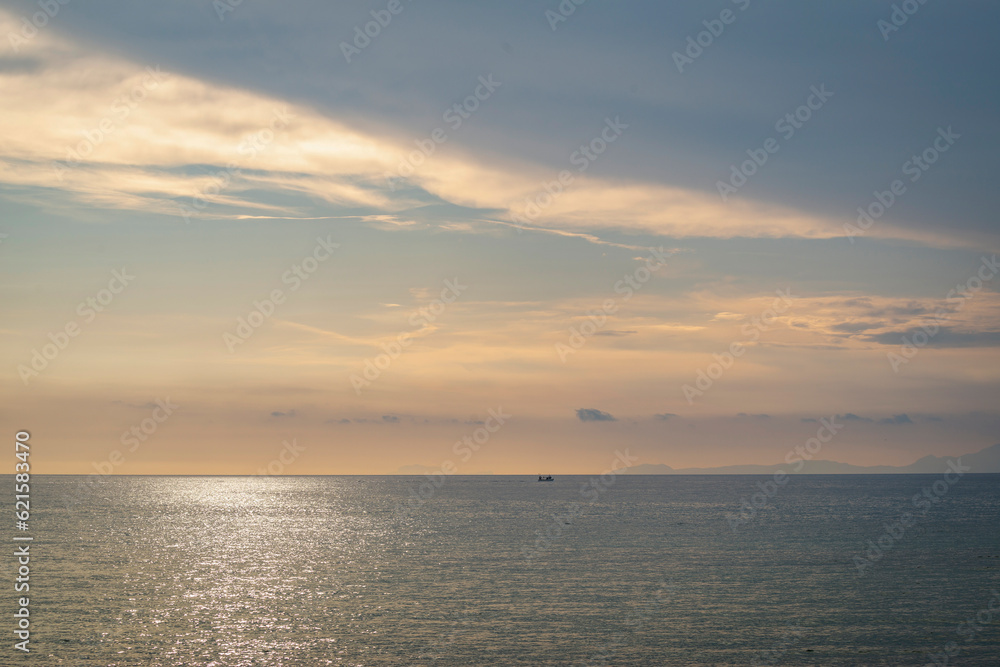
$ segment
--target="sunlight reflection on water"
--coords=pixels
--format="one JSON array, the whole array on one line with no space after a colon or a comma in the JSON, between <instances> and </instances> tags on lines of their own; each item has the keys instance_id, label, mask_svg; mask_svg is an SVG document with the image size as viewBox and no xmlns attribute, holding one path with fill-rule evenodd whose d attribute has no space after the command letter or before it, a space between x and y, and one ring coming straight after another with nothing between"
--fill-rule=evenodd
<instances>
[{"instance_id":1,"label":"sunlight reflection on water","mask_svg":"<svg viewBox=\"0 0 1000 667\"><path fill-rule=\"evenodd\" d=\"M74 481L72 477L37 477L37 582L33 615L39 631L36 650L25 664L82 665L340 665L577 664L603 656L614 665L739 664L783 641L792 626L802 628L782 660L788 664L913 664L954 638L954 626L999 584L1000 476L969 477L864 580L851 567L851 554L906 502L921 477L892 478L796 478L746 530L734 533L724 519L758 478L625 477L572 521L544 554L529 563L522 553L579 495L580 478L564 477L548 485L517 477L454 477L430 500L405 517L396 512L420 479L392 477L122 477L106 480L76 506L59 504ZM963 664L992 664L1000 636L1000 619L962 654Z\"/></svg>"}]
</instances>

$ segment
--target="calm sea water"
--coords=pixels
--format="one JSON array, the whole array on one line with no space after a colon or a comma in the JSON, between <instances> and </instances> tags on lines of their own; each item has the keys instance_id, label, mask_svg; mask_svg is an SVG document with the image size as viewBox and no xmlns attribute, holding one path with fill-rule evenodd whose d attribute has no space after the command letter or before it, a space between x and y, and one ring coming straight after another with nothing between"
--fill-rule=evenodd
<instances>
[{"instance_id":1,"label":"calm sea water","mask_svg":"<svg viewBox=\"0 0 1000 667\"><path fill-rule=\"evenodd\" d=\"M450 477L422 503L404 510L425 477L110 477L92 490L79 490L80 477L33 476L32 491L31 655L12 652L12 591L3 600L9 642L0 664L89 665L733 665L925 665L953 641L951 665L999 665L1000 656L1000 475L965 475L938 496L932 489L938 475L793 477L740 526L732 522L743 498L750 500L766 476L624 477L580 491L591 478L562 476L550 484L527 477ZM858 557L881 539L884 549L859 575ZM911 499L926 486L936 501L918 509ZM905 511L914 516L901 534L894 524ZM2 571L15 571L10 555Z\"/></svg>"}]
</instances>

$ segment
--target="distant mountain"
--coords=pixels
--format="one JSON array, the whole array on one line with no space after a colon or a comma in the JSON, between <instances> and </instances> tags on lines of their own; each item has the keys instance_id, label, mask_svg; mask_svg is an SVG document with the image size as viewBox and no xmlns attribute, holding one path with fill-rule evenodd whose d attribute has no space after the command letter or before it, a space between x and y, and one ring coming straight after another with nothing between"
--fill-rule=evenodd
<instances>
[{"instance_id":1,"label":"distant mountain","mask_svg":"<svg viewBox=\"0 0 1000 667\"><path fill-rule=\"evenodd\" d=\"M955 461L960 458L963 466L971 468L970 473L1000 473L1000 443L975 453L962 455L958 457L946 457L926 456L907 466L860 466L825 460L805 461L798 474L894 474L941 473L949 467L949 460ZM739 465L705 468L692 468L674 469L664 464L644 464L631 467L618 471L624 474L667 474L680 475L703 474L771 474L780 469L791 475L799 464L793 460L792 464L782 462L772 465Z\"/></svg>"}]
</instances>

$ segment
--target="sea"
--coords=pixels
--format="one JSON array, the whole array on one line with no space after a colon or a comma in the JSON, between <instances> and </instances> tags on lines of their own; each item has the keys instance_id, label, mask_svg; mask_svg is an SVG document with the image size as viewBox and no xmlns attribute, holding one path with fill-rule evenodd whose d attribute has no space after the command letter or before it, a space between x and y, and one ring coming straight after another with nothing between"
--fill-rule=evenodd
<instances>
[{"instance_id":1,"label":"sea","mask_svg":"<svg viewBox=\"0 0 1000 667\"><path fill-rule=\"evenodd\" d=\"M145 666L342 665L1000 665L1000 476L951 471L950 475L836 475L788 477L778 484L772 476L560 476L542 483L534 476L32 476L29 530L4 529L7 596L3 596L1 665ZM17 571L14 536L30 536L30 592L13 592ZM14 649L17 599L30 596L30 653Z\"/></svg>"}]
</instances>

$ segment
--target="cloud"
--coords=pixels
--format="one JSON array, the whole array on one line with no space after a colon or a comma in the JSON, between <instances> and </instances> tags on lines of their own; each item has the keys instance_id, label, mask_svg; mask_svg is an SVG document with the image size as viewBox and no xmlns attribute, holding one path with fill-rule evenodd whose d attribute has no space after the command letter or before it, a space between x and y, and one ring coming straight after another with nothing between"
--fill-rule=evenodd
<instances>
[{"instance_id":1,"label":"cloud","mask_svg":"<svg viewBox=\"0 0 1000 667\"><path fill-rule=\"evenodd\" d=\"M846 333L857 333L881 327L883 325L878 322L866 322L847 322L833 325L831 329L835 331Z\"/></svg>"},{"instance_id":2,"label":"cloud","mask_svg":"<svg viewBox=\"0 0 1000 667\"><path fill-rule=\"evenodd\" d=\"M40 59L35 58L0 56L0 72L7 73L28 74L36 72L43 68L43 63Z\"/></svg>"},{"instance_id":3,"label":"cloud","mask_svg":"<svg viewBox=\"0 0 1000 667\"><path fill-rule=\"evenodd\" d=\"M769 419L771 416L767 414L759 413L761 414L749 414L741 412L736 415L739 417L745 418L749 417L761 419Z\"/></svg>"},{"instance_id":4,"label":"cloud","mask_svg":"<svg viewBox=\"0 0 1000 667\"><path fill-rule=\"evenodd\" d=\"M579 420L584 422L593 421L618 421L615 417L609 413L596 409L585 409L577 409L576 413Z\"/></svg>"},{"instance_id":5,"label":"cloud","mask_svg":"<svg viewBox=\"0 0 1000 667\"><path fill-rule=\"evenodd\" d=\"M447 424L480 426L486 424L484 420L471 417L463 419L459 418L437 415L424 416L411 414L387 414L376 417L355 416L350 418L344 417L335 417L325 420L325 424L363 424L378 425L411 423L416 424Z\"/></svg>"},{"instance_id":6,"label":"cloud","mask_svg":"<svg viewBox=\"0 0 1000 667\"><path fill-rule=\"evenodd\" d=\"M879 424L912 424L913 422L907 414L903 413L904 414L899 414L892 417L879 420Z\"/></svg>"},{"instance_id":7,"label":"cloud","mask_svg":"<svg viewBox=\"0 0 1000 667\"><path fill-rule=\"evenodd\" d=\"M842 415L836 415L835 419L845 421L870 422L875 421L869 418L862 417L852 413L847 413Z\"/></svg>"},{"instance_id":8,"label":"cloud","mask_svg":"<svg viewBox=\"0 0 1000 667\"><path fill-rule=\"evenodd\" d=\"M960 348L993 347L1000 346L1000 331L958 331L953 327L942 327L933 336L929 335L923 328L915 327L900 331L889 331L865 336L866 340L882 344L898 346L903 344L903 337L913 342L915 334L919 336L918 340L927 340L924 346L939 348Z\"/></svg>"},{"instance_id":9,"label":"cloud","mask_svg":"<svg viewBox=\"0 0 1000 667\"><path fill-rule=\"evenodd\" d=\"M150 63L131 62L46 30L23 48L30 52L0 68L0 91L7 102L0 111L0 183L19 188L25 198L55 207L89 207L181 215L180 203L204 202L201 219L240 219L248 214L299 218L349 209L360 215L381 215L384 222L412 226L413 210L432 203L462 207L469 231L489 225L513 225L511 215L525 216L525 202L534 201L553 176L553 168L523 157L440 152L391 188L386 181L413 152L413 145L395 132L352 123L343 116L317 110L321 107L199 78L191 71L164 73L125 117L109 116L108 109L144 85ZM842 223L833 217L804 212L792 207L744 199L727 203L700 188L667 185L658 180L612 179L587 171L531 220L531 227L573 233L615 229L681 237L833 238L843 236ZM291 118L260 151L248 149L247 138L268 131L275 115ZM93 133L106 117L113 121L113 131L90 148L80 131ZM17 29L17 18L0 10L0 34ZM55 161L67 161L71 150L82 156L57 173ZM881 223L869 234L880 234L890 226ZM235 162L239 169L231 173L226 168Z\"/></svg>"},{"instance_id":10,"label":"cloud","mask_svg":"<svg viewBox=\"0 0 1000 667\"><path fill-rule=\"evenodd\" d=\"M881 308L875 308L871 309L869 314L874 317L887 317L894 316L915 317L925 315L933 312L930 307L911 301L904 305L892 306ZM871 305L870 299L869 301L868 305Z\"/></svg>"},{"instance_id":11,"label":"cloud","mask_svg":"<svg viewBox=\"0 0 1000 667\"><path fill-rule=\"evenodd\" d=\"M1000 347L1000 293L983 290L973 298L960 303L949 303L944 286L932 284L930 296L919 299L876 296L804 296L796 300L792 329L817 338L797 337L798 344L839 344L845 349L872 349L872 345L902 346L905 338L921 347L940 348L975 348ZM729 311L743 308L730 301ZM772 341L772 345L781 345L785 342Z\"/></svg>"},{"instance_id":12,"label":"cloud","mask_svg":"<svg viewBox=\"0 0 1000 667\"><path fill-rule=\"evenodd\" d=\"M740 313L726 312L718 312L712 319L712 321L734 321L744 319L745 315Z\"/></svg>"},{"instance_id":13,"label":"cloud","mask_svg":"<svg viewBox=\"0 0 1000 667\"><path fill-rule=\"evenodd\" d=\"M635 330L606 330L596 332L591 335L598 336L608 336L612 337L625 336L634 334L639 333Z\"/></svg>"},{"instance_id":14,"label":"cloud","mask_svg":"<svg viewBox=\"0 0 1000 667\"><path fill-rule=\"evenodd\" d=\"M291 410L287 412L277 411L271 412L271 416L280 418L283 417L293 417L297 414L295 410Z\"/></svg>"},{"instance_id":15,"label":"cloud","mask_svg":"<svg viewBox=\"0 0 1000 667\"><path fill-rule=\"evenodd\" d=\"M653 416L659 420L666 421L674 417L677 417L678 415L671 413L658 413Z\"/></svg>"}]
</instances>

